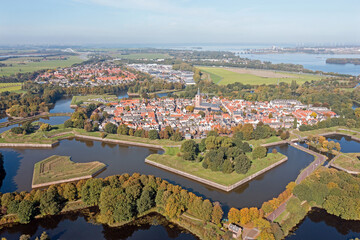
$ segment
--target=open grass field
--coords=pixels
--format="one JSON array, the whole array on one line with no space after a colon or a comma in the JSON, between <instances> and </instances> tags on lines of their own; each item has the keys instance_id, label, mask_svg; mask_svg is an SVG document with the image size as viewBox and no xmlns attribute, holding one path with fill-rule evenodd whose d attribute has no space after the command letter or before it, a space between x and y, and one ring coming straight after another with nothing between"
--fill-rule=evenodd
<instances>
[{"instance_id":1,"label":"open grass field","mask_svg":"<svg viewBox=\"0 0 360 240\"><path fill-rule=\"evenodd\" d=\"M85 103L97 103L100 102L96 100L101 99L108 101L118 101L118 99L116 95L109 95L103 94L105 95L95 95L77 96L73 96L71 103L71 105L75 105Z\"/></svg>"},{"instance_id":2,"label":"open grass field","mask_svg":"<svg viewBox=\"0 0 360 240\"><path fill-rule=\"evenodd\" d=\"M202 72L208 75L208 78L212 80L215 83L221 85L225 85L237 82L240 82L244 84L258 85L267 84L277 84L278 82L282 82L291 83L294 79L298 84L302 84L307 81L318 80L322 79L323 77L318 75L302 74L291 73L285 72L281 72L269 70L246 69L238 68L232 68L210 67L199 67Z\"/></svg>"},{"instance_id":3,"label":"open grass field","mask_svg":"<svg viewBox=\"0 0 360 240\"><path fill-rule=\"evenodd\" d=\"M75 163L71 161L69 156L62 156L54 155L35 164L34 168L33 181L33 185L38 184L44 184L57 181L70 180L75 178L91 176L96 173L102 169L107 166L105 164L97 161L85 163Z\"/></svg>"},{"instance_id":4,"label":"open grass field","mask_svg":"<svg viewBox=\"0 0 360 240\"><path fill-rule=\"evenodd\" d=\"M114 54L109 54L113 57L120 59L138 60L139 59L149 59L147 60L154 59L166 59L171 58L171 56L167 54L157 53L136 53L125 55L120 54L116 53L112 53Z\"/></svg>"},{"instance_id":5,"label":"open grass field","mask_svg":"<svg viewBox=\"0 0 360 240\"><path fill-rule=\"evenodd\" d=\"M337 165L350 171L360 172L360 153L342 153L339 157L335 159L333 163Z\"/></svg>"},{"instance_id":6,"label":"open grass field","mask_svg":"<svg viewBox=\"0 0 360 240\"><path fill-rule=\"evenodd\" d=\"M68 67L76 63L81 63L83 60L76 56L67 56L67 60L51 60L43 61L41 57L27 57L11 58L0 62L7 65L6 67L0 67L0 76L8 76L13 74L20 73L31 72L43 69L53 69L59 67ZM41 61L37 62L33 62L30 60L39 60Z\"/></svg>"},{"instance_id":7,"label":"open grass field","mask_svg":"<svg viewBox=\"0 0 360 240\"><path fill-rule=\"evenodd\" d=\"M21 90L21 83L0 83L0 93L3 92L7 91L12 92Z\"/></svg>"},{"instance_id":8,"label":"open grass field","mask_svg":"<svg viewBox=\"0 0 360 240\"><path fill-rule=\"evenodd\" d=\"M166 152L163 155L155 154L150 155L147 159L167 166L196 176L202 178L224 185L229 186L236 183L245 178L279 161L286 156L279 153L274 154L270 152L265 158L254 160L252 160L252 165L249 171L245 174L239 174L235 172L229 174L225 174L219 171L215 172L208 169L203 168L201 162L189 161L184 160L175 154L179 151L171 148L166 148ZM248 157L251 158L251 156Z\"/></svg>"}]
</instances>

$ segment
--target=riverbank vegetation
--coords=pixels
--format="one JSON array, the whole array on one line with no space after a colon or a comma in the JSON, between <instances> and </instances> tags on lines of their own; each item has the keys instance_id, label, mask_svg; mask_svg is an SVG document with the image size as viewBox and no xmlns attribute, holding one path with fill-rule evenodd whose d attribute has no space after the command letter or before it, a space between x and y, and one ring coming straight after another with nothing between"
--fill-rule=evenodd
<instances>
[{"instance_id":1,"label":"riverbank vegetation","mask_svg":"<svg viewBox=\"0 0 360 240\"><path fill-rule=\"evenodd\" d=\"M222 218L223 212L220 205L211 202L183 189L179 186L171 184L164 180L150 175L142 175L135 173L132 175L125 174L121 175L110 176L104 179L96 179L82 180L76 183L66 183L59 185L53 185L46 189L37 189L30 192L12 193L6 193L1 195L1 216L0 223L4 224L12 222L27 223L36 217L40 217L58 214L68 205L76 202L85 207L97 206L100 210L96 218L99 223L107 224L111 226L118 226L124 224L150 212L157 212L194 233L202 239L218 239L222 238L229 239L224 231L220 230L220 222ZM194 219L189 220L189 216Z\"/></svg>"}]
</instances>

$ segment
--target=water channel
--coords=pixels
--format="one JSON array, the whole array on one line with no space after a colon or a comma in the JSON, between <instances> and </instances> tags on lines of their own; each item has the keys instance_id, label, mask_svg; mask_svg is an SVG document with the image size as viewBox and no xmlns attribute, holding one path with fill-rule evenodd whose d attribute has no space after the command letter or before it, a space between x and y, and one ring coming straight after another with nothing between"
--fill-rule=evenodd
<instances>
[{"instance_id":1,"label":"water channel","mask_svg":"<svg viewBox=\"0 0 360 240\"><path fill-rule=\"evenodd\" d=\"M61 141L59 145L51 149L35 149L1 148L0 152L4 155L4 166L6 175L0 188L0 192L31 190L31 182L34 163L55 154L71 156L73 161L77 162L102 161L109 167L98 176L103 177L118 174L138 172L144 174L150 174L167 180L172 183L177 184L205 198L220 202L225 212L231 207L260 207L263 202L275 197L284 190L286 185L291 181L295 180L300 171L313 161L313 156L287 145L283 145L274 147L281 153L289 157L288 161L229 193L224 192L202 184L157 168L144 163L144 159L150 154L160 152L159 150L140 147L104 143L95 141L88 141L73 138ZM136 236L152 235L154 231L163 237L156 239L195 239L188 233L183 233L181 229L175 226L173 230L180 234L169 233L165 225L157 224L149 226L140 224L132 234L122 236L121 230L95 224L85 213L51 217L46 221L39 220L26 225L19 225L5 229L0 234L9 239L17 239L21 233L27 233L36 236L45 230L55 239L71 239L71 233L79 239L88 238L88 233L94 233L90 236L99 236L94 239L141 239ZM358 151L360 144L346 137L334 136L331 140L339 141L343 152L351 152ZM312 223L316 229L318 223L313 221L311 212L305 219L289 239L301 239L292 237L302 234ZM52 111L62 112L69 112L68 105L71 100L60 100ZM345 235L331 225L324 224L323 229L323 235L335 230L341 236L337 239L347 239ZM57 117L52 117L47 121L51 124L57 124ZM325 217L334 217L325 213L320 216L327 215L322 219L326 222ZM77 233L76 229L87 229ZM353 223L360 228L359 222ZM305 239L320 239L318 237ZM326 231L327 227L332 230ZM333 239L330 234L328 238ZM49 224L54 221L54 225Z\"/></svg>"}]
</instances>

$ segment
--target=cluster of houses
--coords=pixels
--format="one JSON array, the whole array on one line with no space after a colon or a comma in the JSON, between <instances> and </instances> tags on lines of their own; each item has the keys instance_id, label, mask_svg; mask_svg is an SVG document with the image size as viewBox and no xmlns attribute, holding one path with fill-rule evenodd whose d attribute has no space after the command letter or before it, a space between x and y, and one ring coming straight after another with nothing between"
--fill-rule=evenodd
<instances>
[{"instance_id":1,"label":"cluster of houses","mask_svg":"<svg viewBox=\"0 0 360 240\"><path fill-rule=\"evenodd\" d=\"M325 107L314 107L311 105L305 105L296 100L276 100L261 102L253 102L242 100L232 100L222 99L222 105L231 116L237 124L242 124L249 123L255 125L260 122L262 122L276 129L283 128L290 128L294 126L294 122L296 118L297 126L304 125L312 125L331 117L338 117L336 114Z\"/></svg>"},{"instance_id":2,"label":"cluster of houses","mask_svg":"<svg viewBox=\"0 0 360 240\"><path fill-rule=\"evenodd\" d=\"M193 77L194 73L190 71L174 70L172 66L172 65L150 64L130 64L127 66L133 68L139 71L145 72L156 78L158 78L166 80L170 82L182 82L186 84L187 85L194 85L195 83L193 79Z\"/></svg>"},{"instance_id":3,"label":"cluster of houses","mask_svg":"<svg viewBox=\"0 0 360 240\"><path fill-rule=\"evenodd\" d=\"M137 75L110 62L102 62L100 63L90 64L71 67L56 69L58 70L51 70L39 75L34 82L43 83L50 83L57 84L63 87L80 86L94 86L113 85L117 85L123 83L128 83L133 81L137 79Z\"/></svg>"},{"instance_id":4,"label":"cluster of houses","mask_svg":"<svg viewBox=\"0 0 360 240\"><path fill-rule=\"evenodd\" d=\"M320 108L304 105L300 102L295 100L275 100L268 102L251 102L243 100L229 100L225 98L221 99L217 97L210 98L206 98L199 91L194 99L185 99L163 98L146 100L134 99L124 99L117 102L107 104L103 110L112 116L110 121L117 125L122 124L126 124L131 128L135 129L139 128L147 130L161 130L168 126L177 129L184 134L186 138L202 138L208 131L216 129L230 129L240 124L250 123L255 127L260 121L276 129L293 127L295 118L297 119L297 126L304 124L313 124L331 117L338 117L335 113L326 108Z\"/></svg>"}]
</instances>

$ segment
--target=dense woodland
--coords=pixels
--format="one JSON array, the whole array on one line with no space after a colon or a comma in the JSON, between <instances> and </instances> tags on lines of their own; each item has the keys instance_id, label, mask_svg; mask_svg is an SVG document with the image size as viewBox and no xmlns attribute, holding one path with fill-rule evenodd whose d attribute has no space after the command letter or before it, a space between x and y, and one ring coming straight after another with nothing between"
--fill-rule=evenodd
<instances>
[{"instance_id":1,"label":"dense woodland","mask_svg":"<svg viewBox=\"0 0 360 240\"><path fill-rule=\"evenodd\" d=\"M0 223L14 222L27 223L31 221L35 216L42 216L58 214L68 203L80 200L85 205L82 207L98 206L99 212L96 218L98 222L111 225L117 225L122 224L153 211L160 213L169 219L175 221L184 227L196 234L203 239L220 239L218 228L223 215L223 211L220 205L201 198L179 186L171 184L164 180L150 175L142 175L135 173L131 176L127 174L112 176L103 179L95 178L97 179L82 180L76 183L67 183L59 185L53 185L46 189L31 190L31 192L11 193L6 193L1 195L1 218ZM185 213L199 220L194 223L185 217L179 217ZM226 234L222 237L229 239Z\"/></svg>"}]
</instances>

